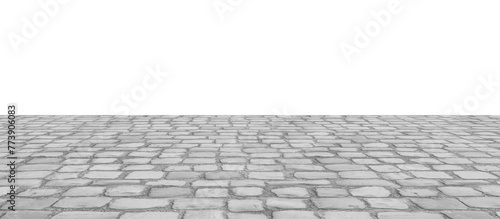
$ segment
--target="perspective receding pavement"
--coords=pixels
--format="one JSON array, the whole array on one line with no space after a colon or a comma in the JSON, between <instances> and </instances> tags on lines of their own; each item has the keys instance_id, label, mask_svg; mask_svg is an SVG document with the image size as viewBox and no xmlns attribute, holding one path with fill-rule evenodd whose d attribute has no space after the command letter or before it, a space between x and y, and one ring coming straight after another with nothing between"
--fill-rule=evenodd
<instances>
[{"instance_id":1,"label":"perspective receding pavement","mask_svg":"<svg viewBox=\"0 0 500 219\"><path fill-rule=\"evenodd\" d=\"M7 210L6 194L2 200L1 218L68 219L204 219L464 219L487 219L500 218L500 116L18 116L16 123L17 146L16 211ZM4 194L9 192L6 142L7 136L0 139L3 146L0 191ZM1 116L1 132L6 133L7 116Z\"/></svg>"}]
</instances>

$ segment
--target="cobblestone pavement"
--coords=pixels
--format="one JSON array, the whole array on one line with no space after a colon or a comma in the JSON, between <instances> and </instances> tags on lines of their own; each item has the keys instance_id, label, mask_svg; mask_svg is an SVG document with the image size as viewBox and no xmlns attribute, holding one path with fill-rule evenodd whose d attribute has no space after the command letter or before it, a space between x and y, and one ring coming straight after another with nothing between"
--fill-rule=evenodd
<instances>
[{"instance_id":1,"label":"cobblestone pavement","mask_svg":"<svg viewBox=\"0 0 500 219\"><path fill-rule=\"evenodd\" d=\"M1 218L72 219L94 218L105 219L305 219L485 219L500 218L500 116L492 116L282 116L21 116L17 122L18 141L22 146L16 149L18 160L16 180L17 187L16 212L6 210L8 203L2 198ZM2 166L0 189L4 195L8 192L6 148L1 150ZM6 123L2 122L2 133L5 133ZM0 140L5 147L6 137Z\"/></svg>"}]
</instances>

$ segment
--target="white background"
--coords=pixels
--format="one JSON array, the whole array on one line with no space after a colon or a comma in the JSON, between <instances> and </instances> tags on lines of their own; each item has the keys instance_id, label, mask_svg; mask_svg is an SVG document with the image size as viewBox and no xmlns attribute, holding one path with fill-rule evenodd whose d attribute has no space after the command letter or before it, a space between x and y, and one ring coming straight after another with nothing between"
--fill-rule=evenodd
<instances>
[{"instance_id":1,"label":"white background","mask_svg":"<svg viewBox=\"0 0 500 219\"><path fill-rule=\"evenodd\" d=\"M20 46L17 54L9 37L13 34L22 37L23 18L30 20L39 12L45 13L39 4L50 0L2 0L0 4L0 105L5 107L10 103L17 103L21 114L122 114L127 113L113 108L114 103L122 107L127 106L119 99L122 95L143 89L142 81L149 76L145 68L159 65L161 70L169 74L161 83L150 79L151 84L158 83L156 88L146 91L143 98L135 101L137 107L128 107L130 114L445 114L456 105L464 107L466 114L500 114L500 85L489 90L480 82L480 78L500 81L500 1L496 0L424 0L418 1L400 0L400 13L391 15L391 19L359 54L352 55L352 61L348 63L339 46L342 42L353 44L357 27L362 29L376 19L369 13L387 10L390 0L271 0L240 0L241 4L232 6L228 0L216 0L232 9L225 13L222 21L213 5L215 0L146 0L138 1L114 0L71 0L66 4L59 4L60 8L37 33ZM484 93L481 98L475 93L477 89Z\"/></svg>"}]
</instances>

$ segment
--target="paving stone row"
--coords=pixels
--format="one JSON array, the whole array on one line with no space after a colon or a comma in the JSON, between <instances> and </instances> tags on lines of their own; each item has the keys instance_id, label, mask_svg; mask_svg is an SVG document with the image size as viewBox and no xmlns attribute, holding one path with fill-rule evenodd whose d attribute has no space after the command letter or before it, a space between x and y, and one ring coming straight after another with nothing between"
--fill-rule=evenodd
<instances>
[{"instance_id":1,"label":"paving stone row","mask_svg":"<svg viewBox=\"0 0 500 219\"><path fill-rule=\"evenodd\" d=\"M16 191L16 212L7 210L6 195L1 201L0 219L15 218L78 218L133 219L137 218L188 219L208 218L217 219L291 219L295 218L312 219L455 219L472 218L483 219L500 218L500 116L19 116L16 124L18 147L16 151L17 160ZM0 192L5 194L9 191L8 174L6 165L0 165ZM7 153L1 152L0 160L7 164ZM1 131L5 132L6 124L2 122ZM7 139L0 139L4 146Z\"/></svg>"}]
</instances>

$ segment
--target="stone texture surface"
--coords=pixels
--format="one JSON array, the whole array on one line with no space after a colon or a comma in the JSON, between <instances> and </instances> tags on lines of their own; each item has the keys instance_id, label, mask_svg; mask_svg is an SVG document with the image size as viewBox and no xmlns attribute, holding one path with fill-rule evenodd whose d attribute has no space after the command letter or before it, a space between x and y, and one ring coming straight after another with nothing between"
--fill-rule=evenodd
<instances>
[{"instance_id":1,"label":"stone texture surface","mask_svg":"<svg viewBox=\"0 0 500 219\"><path fill-rule=\"evenodd\" d=\"M17 146L16 212L8 211L5 199L1 200L0 219L21 218L61 219L69 218L132 219L152 218L173 219L252 219L335 219L339 218L382 219L500 219L500 195L500 116L19 116L17 123ZM0 190L4 198L9 189L5 179L8 174L6 166L0 165ZM0 152L0 159L7 163L7 152ZM6 132L6 124L1 122L0 132ZM1 138L0 143L5 146L6 139Z\"/></svg>"}]
</instances>

